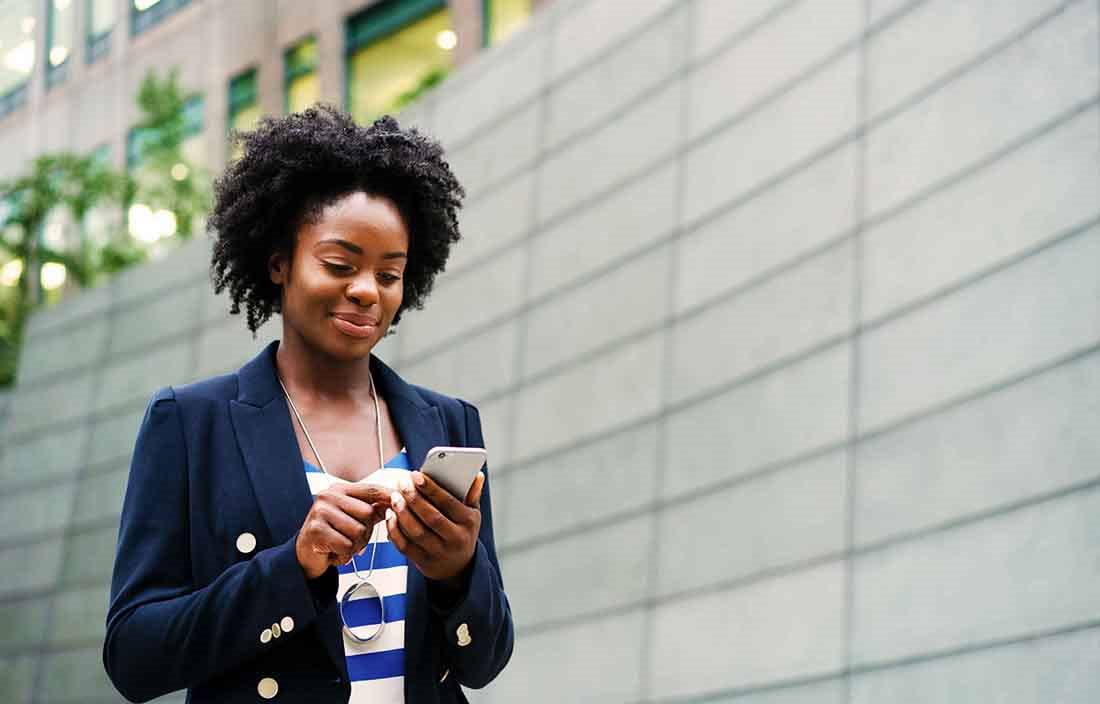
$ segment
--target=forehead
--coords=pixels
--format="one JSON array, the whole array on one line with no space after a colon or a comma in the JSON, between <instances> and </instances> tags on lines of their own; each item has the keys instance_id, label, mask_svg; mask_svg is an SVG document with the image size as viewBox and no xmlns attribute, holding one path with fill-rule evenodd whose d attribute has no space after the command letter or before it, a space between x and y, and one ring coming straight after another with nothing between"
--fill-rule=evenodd
<instances>
[{"instance_id":1,"label":"forehead","mask_svg":"<svg viewBox=\"0 0 1100 704\"><path fill-rule=\"evenodd\" d=\"M337 238L347 240L367 252L380 249L406 251L408 246L408 231L403 218L394 202L387 197L369 194L360 191L345 195L324 206L310 222L303 224L298 233L299 242L314 246L326 239Z\"/></svg>"}]
</instances>

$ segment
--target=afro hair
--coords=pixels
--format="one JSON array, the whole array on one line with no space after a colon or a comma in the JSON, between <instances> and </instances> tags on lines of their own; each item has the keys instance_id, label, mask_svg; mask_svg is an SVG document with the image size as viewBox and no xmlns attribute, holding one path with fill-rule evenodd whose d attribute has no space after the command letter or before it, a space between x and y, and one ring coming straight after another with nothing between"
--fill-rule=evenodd
<instances>
[{"instance_id":1,"label":"afro hair","mask_svg":"<svg viewBox=\"0 0 1100 704\"><path fill-rule=\"evenodd\" d=\"M409 251L403 281L403 301L391 325L391 333L406 308L422 309L437 274L443 271L452 245L460 239L456 214L465 193L444 158L439 142L413 128L402 129L393 117L384 115L367 128L356 123L350 115L330 105L319 104L304 111L279 118L264 117L251 132L234 133L233 139L240 142L244 151L214 183L214 206L207 227L215 235L210 272L215 294L228 288L232 314L239 314L244 304L248 328L253 334L275 312L281 312L281 286L269 280L268 262L272 253L292 254L300 226L316 221L324 207L349 194L360 191L393 200L409 231Z\"/></svg>"}]
</instances>

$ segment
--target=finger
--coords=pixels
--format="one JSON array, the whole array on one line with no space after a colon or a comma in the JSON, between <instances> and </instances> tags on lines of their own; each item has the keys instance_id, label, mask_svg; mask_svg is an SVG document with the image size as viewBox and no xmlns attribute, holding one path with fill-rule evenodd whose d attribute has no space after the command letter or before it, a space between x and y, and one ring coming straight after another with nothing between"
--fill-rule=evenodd
<instances>
[{"instance_id":1,"label":"finger","mask_svg":"<svg viewBox=\"0 0 1100 704\"><path fill-rule=\"evenodd\" d=\"M431 555L442 555L445 551L445 546L440 536L431 531L420 519L417 515L409 506L404 496L399 492L395 492L391 500L396 515L397 523L406 537L415 544ZM416 499L423 502L422 498Z\"/></svg>"},{"instance_id":2,"label":"finger","mask_svg":"<svg viewBox=\"0 0 1100 704\"><path fill-rule=\"evenodd\" d=\"M461 540L461 527L444 514L432 503L428 497L413 487L402 495L407 507L419 520L425 526L442 540L444 544Z\"/></svg>"},{"instance_id":3,"label":"finger","mask_svg":"<svg viewBox=\"0 0 1100 704\"><path fill-rule=\"evenodd\" d=\"M378 519L376 508L377 504L372 504L350 496L339 493L335 493L325 496L325 500L331 503L334 508L360 522L372 526Z\"/></svg>"},{"instance_id":4,"label":"finger","mask_svg":"<svg viewBox=\"0 0 1100 704\"><path fill-rule=\"evenodd\" d=\"M397 514L391 510L388 514L386 523L390 542L404 555L412 561L420 571L424 573L424 565L428 564L431 559L423 549L410 540L401 528Z\"/></svg>"},{"instance_id":5,"label":"finger","mask_svg":"<svg viewBox=\"0 0 1100 704\"><path fill-rule=\"evenodd\" d=\"M353 483L342 483L334 485L333 488L346 495L364 502L374 504L382 503L388 506L390 501L390 496L391 490L381 485L362 482L357 482Z\"/></svg>"},{"instance_id":6,"label":"finger","mask_svg":"<svg viewBox=\"0 0 1100 704\"><path fill-rule=\"evenodd\" d=\"M448 491L427 475L420 471L413 471L410 477L415 488L429 500L440 512L454 523L461 523L466 513L463 504Z\"/></svg>"},{"instance_id":7,"label":"finger","mask_svg":"<svg viewBox=\"0 0 1100 704\"><path fill-rule=\"evenodd\" d=\"M317 518L306 534L306 541L313 552L326 555L349 553L353 545L351 541L328 524Z\"/></svg>"},{"instance_id":8,"label":"finger","mask_svg":"<svg viewBox=\"0 0 1100 704\"><path fill-rule=\"evenodd\" d=\"M485 480L485 476L483 472L479 471L472 484L467 494L465 505L474 508L479 508L481 496Z\"/></svg>"},{"instance_id":9,"label":"finger","mask_svg":"<svg viewBox=\"0 0 1100 704\"><path fill-rule=\"evenodd\" d=\"M344 513L334 506L323 505L316 507L315 512L319 518L350 541L353 547L352 551L356 551L368 542L373 528L373 523L366 523Z\"/></svg>"}]
</instances>

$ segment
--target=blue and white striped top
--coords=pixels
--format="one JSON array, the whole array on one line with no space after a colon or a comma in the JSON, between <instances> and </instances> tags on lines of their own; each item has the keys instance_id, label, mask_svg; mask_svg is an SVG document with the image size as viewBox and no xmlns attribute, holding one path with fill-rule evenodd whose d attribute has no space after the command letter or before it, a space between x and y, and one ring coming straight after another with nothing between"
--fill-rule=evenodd
<instances>
[{"instance_id":1,"label":"blue and white striped top","mask_svg":"<svg viewBox=\"0 0 1100 704\"><path fill-rule=\"evenodd\" d=\"M363 576L370 569L371 553L375 550L374 571L369 580L378 590L384 602L386 621L382 634L375 640L362 644L343 638L351 689L349 704L404 704L406 588L408 561L389 541L384 521L376 526L370 543L361 556L354 557L355 564ZM371 596L360 599L354 596L343 614L354 631L362 630L361 637L369 635L380 616L377 599ZM410 468L407 451L403 447L401 452L363 480L396 489L398 479L409 474ZM303 459L307 480L314 497L334 482L345 481L326 474L319 468ZM339 582L336 600L340 601L344 592L358 580L350 563L339 567Z\"/></svg>"}]
</instances>

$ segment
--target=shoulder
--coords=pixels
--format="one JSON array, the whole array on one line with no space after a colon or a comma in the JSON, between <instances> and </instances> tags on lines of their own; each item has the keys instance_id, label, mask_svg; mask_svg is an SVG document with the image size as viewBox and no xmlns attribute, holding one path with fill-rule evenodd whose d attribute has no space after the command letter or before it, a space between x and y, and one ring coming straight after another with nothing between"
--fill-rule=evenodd
<instances>
[{"instance_id":1,"label":"shoulder","mask_svg":"<svg viewBox=\"0 0 1100 704\"><path fill-rule=\"evenodd\" d=\"M475 426L480 432L480 419L478 410L475 405L464 399L442 393L438 391L414 384L408 384L427 403L439 409L449 427L457 427L465 437L469 438Z\"/></svg>"},{"instance_id":2,"label":"shoulder","mask_svg":"<svg viewBox=\"0 0 1100 704\"><path fill-rule=\"evenodd\" d=\"M150 405L156 405L163 402L172 402L188 410L194 410L224 406L225 402L237 398L238 378L236 372L207 378L181 385L165 386L155 391L150 401Z\"/></svg>"}]
</instances>

